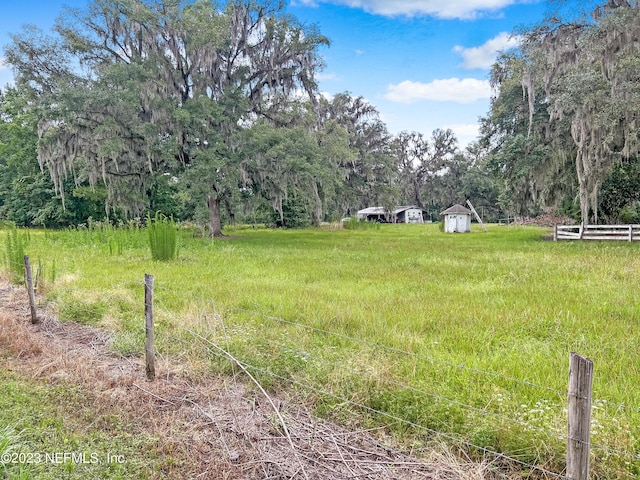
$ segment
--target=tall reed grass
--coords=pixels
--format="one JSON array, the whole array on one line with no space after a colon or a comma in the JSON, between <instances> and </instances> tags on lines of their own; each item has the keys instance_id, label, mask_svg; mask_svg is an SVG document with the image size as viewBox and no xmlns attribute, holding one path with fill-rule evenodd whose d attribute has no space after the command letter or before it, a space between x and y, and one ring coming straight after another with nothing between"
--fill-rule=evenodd
<instances>
[{"instance_id":1,"label":"tall reed grass","mask_svg":"<svg viewBox=\"0 0 640 480\"><path fill-rule=\"evenodd\" d=\"M173 218L168 218L156 211L155 217L147 216L147 228L149 240L149 244L153 260L162 261L167 261L174 260L177 256L177 251L178 247L177 240L177 228Z\"/></svg>"},{"instance_id":2,"label":"tall reed grass","mask_svg":"<svg viewBox=\"0 0 640 480\"><path fill-rule=\"evenodd\" d=\"M29 231L20 232L15 226L11 226L7 232L6 241L6 255L5 260L13 283L20 283L24 281L24 257L26 253L26 248L29 242Z\"/></svg>"}]
</instances>

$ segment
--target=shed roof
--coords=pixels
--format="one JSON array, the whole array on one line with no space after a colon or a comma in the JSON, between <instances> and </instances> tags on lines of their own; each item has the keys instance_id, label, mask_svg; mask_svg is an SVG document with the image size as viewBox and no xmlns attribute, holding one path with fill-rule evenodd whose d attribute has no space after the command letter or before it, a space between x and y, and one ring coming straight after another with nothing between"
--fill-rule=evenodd
<instances>
[{"instance_id":1,"label":"shed roof","mask_svg":"<svg viewBox=\"0 0 640 480\"><path fill-rule=\"evenodd\" d=\"M470 215L472 214L471 210L467 209L467 208L459 204L456 204L440 213L442 214L440 215L457 214L465 214Z\"/></svg>"},{"instance_id":2,"label":"shed roof","mask_svg":"<svg viewBox=\"0 0 640 480\"><path fill-rule=\"evenodd\" d=\"M384 207L370 207L357 211L358 214L379 214L381 215L387 213ZM412 206L401 206L395 207L391 213L396 214L400 213L409 209L417 209L424 210L423 208L416 206L410 205Z\"/></svg>"}]
</instances>

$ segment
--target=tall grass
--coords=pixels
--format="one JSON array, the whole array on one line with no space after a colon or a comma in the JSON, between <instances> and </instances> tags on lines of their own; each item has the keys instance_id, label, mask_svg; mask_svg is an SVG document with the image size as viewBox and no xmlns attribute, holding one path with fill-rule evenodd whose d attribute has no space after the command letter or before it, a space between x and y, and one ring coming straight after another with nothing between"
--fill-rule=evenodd
<instances>
[{"instance_id":1,"label":"tall grass","mask_svg":"<svg viewBox=\"0 0 640 480\"><path fill-rule=\"evenodd\" d=\"M594 478L630 478L640 467L634 456L640 449L640 352L639 295L636 287L640 281L640 244L544 242L545 229L490 226L488 233L440 234L437 225L382 225L376 230L244 230L224 241L185 239L181 244L181 262L150 263L145 244L139 242L114 261L100 244L80 240L86 232L58 232L46 237L33 233L30 248L47 259L55 245L58 279L49 297L84 322L82 312L100 310L99 321L123 339L120 347L128 351L137 344L131 337L140 333L140 285L144 272L156 275L157 337L159 351L189 354L199 366L205 358L210 368L227 372L229 364L196 347L183 326L198 330L259 371L254 372L267 386L291 385L278 377L321 387L327 394L313 395L319 412L352 422L353 411L343 398L454 436L478 446L511 454L531 463L540 463L561 472L566 430L566 400L568 360L571 350L591 358L595 362L593 443L608 448L594 452ZM393 423L396 432L417 444L427 441L423 432ZM611 455L611 451L628 452L631 458Z\"/></svg>"},{"instance_id":2,"label":"tall grass","mask_svg":"<svg viewBox=\"0 0 640 480\"><path fill-rule=\"evenodd\" d=\"M24 447L21 441L21 432L17 432L11 425L6 425L2 428L0 428L0 459L10 459L16 452L20 452ZM28 479L30 475L29 469L20 468L13 472L11 478L22 479ZM3 478L9 478L9 466L10 462L4 462L0 461L0 473Z\"/></svg>"},{"instance_id":3,"label":"tall grass","mask_svg":"<svg viewBox=\"0 0 640 480\"><path fill-rule=\"evenodd\" d=\"M11 278L14 283L20 283L24 281L24 257L26 253L26 247L29 241L29 231L21 232L14 226L11 226L8 231L6 238L6 262Z\"/></svg>"},{"instance_id":4,"label":"tall grass","mask_svg":"<svg viewBox=\"0 0 640 480\"><path fill-rule=\"evenodd\" d=\"M177 229L173 218L168 218L156 211L155 217L147 216L147 228L149 240L149 244L153 260L163 261L167 261L175 259L177 255Z\"/></svg>"},{"instance_id":5,"label":"tall grass","mask_svg":"<svg viewBox=\"0 0 640 480\"><path fill-rule=\"evenodd\" d=\"M368 229L373 230L379 230L381 226L379 222L369 222L365 220L360 220L354 217L350 217L349 219L342 222L343 228L349 230L364 230Z\"/></svg>"}]
</instances>

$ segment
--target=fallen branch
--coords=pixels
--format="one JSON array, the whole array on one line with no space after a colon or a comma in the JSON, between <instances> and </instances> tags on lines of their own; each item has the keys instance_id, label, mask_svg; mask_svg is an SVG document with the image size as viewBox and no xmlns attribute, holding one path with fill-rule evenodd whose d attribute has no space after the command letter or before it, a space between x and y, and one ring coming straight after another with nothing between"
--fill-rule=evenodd
<instances>
[{"instance_id":1,"label":"fallen branch","mask_svg":"<svg viewBox=\"0 0 640 480\"><path fill-rule=\"evenodd\" d=\"M209 340L203 337L199 334L189 329L186 329L187 332L198 339L205 344L212 347L224 355L237 365L250 379L258 388L268 401L272 407L282 427L289 444L301 468L293 475L297 475L298 471L301 471L305 479L309 480L309 478L304 467L304 464L300 458L284 419L272 399L253 375L247 370L243 364L230 353L215 344Z\"/></svg>"}]
</instances>

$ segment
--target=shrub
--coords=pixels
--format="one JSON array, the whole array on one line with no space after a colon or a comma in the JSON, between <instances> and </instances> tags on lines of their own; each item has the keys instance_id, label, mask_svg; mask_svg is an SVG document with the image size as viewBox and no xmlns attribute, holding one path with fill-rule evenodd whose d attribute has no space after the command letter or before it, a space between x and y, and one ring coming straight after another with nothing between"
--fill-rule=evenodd
<instances>
[{"instance_id":1,"label":"shrub","mask_svg":"<svg viewBox=\"0 0 640 480\"><path fill-rule=\"evenodd\" d=\"M147 227L152 258L155 260L166 261L175 259L177 256L177 229L173 218L169 218L157 212L153 219L148 214L147 221Z\"/></svg>"},{"instance_id":2,"label":"shrub","mask_svg":"<svg viewBox=\"0 0 640 480\"><path fill-rule=\"evenodd\" d=\"M633 224L640 223L640 201L636 201L623 207L619 213L619 221L624 224Z\"/></svg>"}]
</instances>

